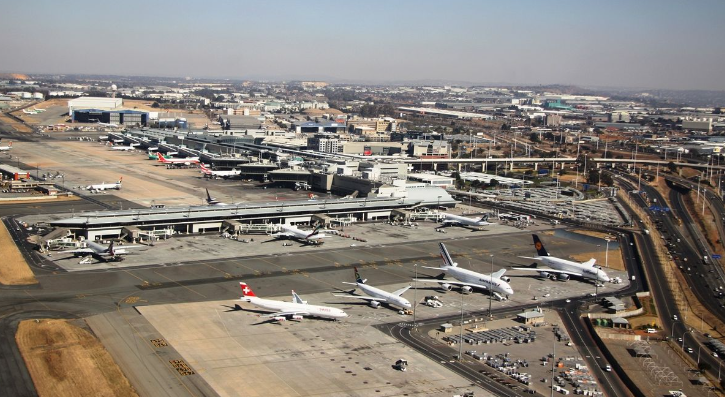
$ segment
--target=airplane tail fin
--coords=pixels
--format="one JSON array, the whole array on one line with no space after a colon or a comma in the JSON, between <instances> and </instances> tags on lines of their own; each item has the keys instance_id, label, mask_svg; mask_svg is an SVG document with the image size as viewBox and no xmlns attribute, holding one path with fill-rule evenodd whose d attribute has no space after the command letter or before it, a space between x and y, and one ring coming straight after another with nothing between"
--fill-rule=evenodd
<instances>
[{"instance_id":1,"label":"airplane tail fin","mask_svg":"<svg viewBox=\"0 0 725 397\"><path fill-rule=\"evenodd\" d=\"M161 152L157 152L157 161L160 162L165 163L166 161L165 157L163 156Z\"/></svg>"},{"instance_id":2,"label":"airplane tail fin","mask_svg":"<svg viewBox=\"0 0 725 397\"><path fill-rule=\"evenodd\" d=\"M122 184L122 178L124 177L121 176L118 181L117 184L120 184L118 185Z\"/></svg>"},{"instance_id":3,"label":"airplane tail fin","mask_svg":"<svg viewBox=\"0 0 725 397\"><path fill-rule=\"evenodd\" d=\"M210 174L211 172L208 168L207 169L203 163L201 163L200 166L202 173L206 174Z\"/></svg>"},{"instance_id":4,"label":"airplane tail fin","mask_svg":"<svg viewBox=\"0 0 725 397\"><path fill-rule=\"evenodd\" d=\"M302 304L306 304L307 302L302 300L300 296L293 290L291 291L292 295L294 304L295 303Z\"/></svg>"},{"instance_id":5,"label":"airplane tail fin","mask_svg":"<svg viewBox=\"0 0 725 397\"><path fill-rule=\"evenodd\" d=\"M500 269L492 274L492 277L495 279L499 279L505 274L506 270L507 269Z\"/></svg>"},{"instance_id":6,"label":"airplane tail fin","mask_svg":"<svg viewBox=\"0 0 725 397\"><path fill-rule=\"evenodd\" d=\"M488 222L489 216L489 214L487 213L485 214L481 217L479 221L482 222Z\"/></svg>"},{"instance_id":7,"label":"airplane tail fin","mask_svg":"<svg viewBox=\"0 0 725 397\"><path fill-rule=\"evenodd\" d=\"M306 238L309 238L318 234L321 227L321 225L317 225L311 233L306 236Z\"/></svg>"},{"instance_id":8,"label":"airplane tail fin","mask_svg":"<svg viewBox=\"0 0 725 397\"><path fill-rule=\"evenodd\" d=\"M549 256L549 255L540 239L539 238L536 234L531 235L533 236L534 245L537 251L538 256Z\"/></svg>"},{"instance_id":9,"label":"airplane tail fin","mask_svg":"<svg viewBox=\"0 0 725 397\"><path fill-rule=\"evenodd\" d=\"M240 282L240 286L243 294L243 297L254 297L256 296L252 290L246 283L242 282Z\"/></svg>"},{"instance_id":10,"label":"airplane tail fin","mask_svg":"<svg viewBox=\"0 0 725 397\"><path fill-rule=\"evenodd\" d=\"M358 271L357 267L354 267L354 271L356 282L360 284L364 284L367 280L366 279L362 279Z\"/></svg>"},{"instance_id":11,"label":"airplane tail fin","mask_svg":"<svg viewBox=\"0 0 725 397\"><path fill-rule=\"evenodd\" d=\"M208 189L209 188L205 189L207 194L207 202L209 202L213 201L208 190Z\"/></svg>"},{"instance_id":12,"label":"airplane tail fin","mask_svg":"<svg viewBox=\"0 0 725 397\"><path fill-rule=\"evenodd\" d=\"M444 264L444 266L449 266L456 267L457 263L453 262L452 258L446 248L444 244L445 243L439 243L441 257L442 257Z\"/></svg>"},{"instance_id":13,"label":"airplane tail fin","mask_svg":"<svg viewBox=\"0 0 725 397\"><path fill-rule=\"evenodd\" d=\"M107 249L108 253L113 256L114 255L114 241L111 241Z\"/></svg>"}]
</instances>

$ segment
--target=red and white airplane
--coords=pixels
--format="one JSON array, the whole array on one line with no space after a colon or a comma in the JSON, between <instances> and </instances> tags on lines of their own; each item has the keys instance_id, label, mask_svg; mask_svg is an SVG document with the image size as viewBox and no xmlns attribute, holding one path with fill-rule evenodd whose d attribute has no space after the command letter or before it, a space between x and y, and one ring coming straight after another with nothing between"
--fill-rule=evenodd
<instances>
[{"instance_id":1,"label":"red and white airplane","mask_svg":"<svg viewBox=\"0 0 725 397\"><path fill-rule=\"evenodd\" d=\"M208 177L220 178L218 177L224 178L224 179L237 176L241 174L241 171L236 169L228 170L212 170L208 168L201 162L200 166L202 174Z\"/></svg>"},{"instance_id":2,"label":"red and white airplane","mask_svg":"<svg viewBox=\"0 0 725 397\"><path fill-rule=\"evenodd\" d=\"M187 165L198 164L199 162L199 157L179 158L165 158L161 152L157 152L158 162L165 164L168 166L174 166Z\"/></svg>"},{"instance_id":3,"label":"red and white airplane","mask_svg":"<svg viewBox=\"0 0 725 397\"><path fill-rule=\"evenodd\" d=\"M8 150L12 149L12 142L13 144L12 140L9 144L10 145L0 146L0 151L10 151Z\"/></svg>"},{"instance_id":4,"label":"red and white airplane","mask_svg":"<svg viewBox=\"0 0 725 397\"><path fill-rule=\"evenodd\" d=\"M289 302L267 299L257 297L248 285L244 282L240 282L243 295L240 300L244 302L248 302L257 307L275 312L265 316L275 321L296 320L302 320L304 316L309 316L336 320L348 317L348 314L341 309L323 306L311 305L304 301L292 290L293 301Z\"/></svg>"}]
</instances>

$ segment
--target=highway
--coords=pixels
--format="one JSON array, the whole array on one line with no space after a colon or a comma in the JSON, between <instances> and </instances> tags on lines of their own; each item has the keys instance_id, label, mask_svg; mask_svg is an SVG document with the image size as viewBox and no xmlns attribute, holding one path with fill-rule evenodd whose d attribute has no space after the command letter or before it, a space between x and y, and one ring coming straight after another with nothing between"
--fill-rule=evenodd
<instances>
[{"instance_id":1,"label":"highway","mask_svg":"<svg viewBox=\"0 0 725 397\"><path fill-rule=\"evenodd\" d=\"M683 322L685 313L681 313L677 307L675 294L670 289L662 268L658 265L657 250L656 245L663 242L653 242L651 237L637 235L637 242L642 248L643 257L642 262L646 269L650 284L659 286L659 288L652 288L651 292L654 296L661 322L665 331L674 338L684 338L684 346L692 347L696 352L699 345L703 353L699 361L709 363L711 370L711 374L716 377L717 368L721 363L719 359L710 355L710 351L703 343L704 336L699 332L695 333L693 329L687 330ZM653 220L661 220L662 234L671 236L674 241L681 240L677 247L682 251L675 261L678 265L683 266L685 278L689 287L698 299L706 308L719 317L725 312L714 297L708 281L712 281L712 277L698 276L699 272L686 272L687 266L695 267L694 263L701 263L702 258L687 242L686 237L679 229L671 211L670 212L650 211L648 202L639 194L634 194L635 202L650 215ZM665 203L658 191L643 182L640 187L646 192L650 199L656 198L658 203ZM627 190L635 190L636 181L621 178L616 180ZM678 347L683 345L677 341ZM676 315L679 320L674 320Z\"/></svg>"}]
</instances>

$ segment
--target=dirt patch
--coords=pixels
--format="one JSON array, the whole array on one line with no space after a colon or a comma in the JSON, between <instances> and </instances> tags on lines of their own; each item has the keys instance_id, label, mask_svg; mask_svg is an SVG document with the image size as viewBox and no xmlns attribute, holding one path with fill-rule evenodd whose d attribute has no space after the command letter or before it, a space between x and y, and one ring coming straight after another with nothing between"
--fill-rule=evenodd
<instances>
[{"instance_id":1,"label":"dirt patch","mask_svg":"<svg viewBox=\"0 0 725 397\"><path fill-rule=\"evenodd\" d=\"M641 316L631 317L627 319L629 321L631 328L635 330L649 328L661 328L659 320L656 316L645 316Z\"/></svg>"},{"instance_id":2,"label":"dirt patch","mask_svg":"<svg viewBox=\"0 0 725 397\"><path fill-rule=\"evenodd\" d=\"M605 251L603 246L601 251L592 252L570 255L571 258L577 261L582 262L586 261L592 258L596 259L596 264L600 266L606 270L608 268L616 270L625 270L624 264L620 250L609 250L608 258L604 251Z\"/></svg>"},{"instance_id":3,"label":"dirt patch","mask_svg":"<svg viewBox=\"0 0 725 397\"><path fill-rule=\"evenodd\" d=\"M38 283L33 273L11 237L4 223L0 222L0 249L3 254L3 258L0 262L0 284L7 285L29 285Z\"/></svg>"},{"instance_id":4,"label":"dirt patch","mask_svg":"<svg viewBox=\"0 0 725 397\"><path fill-rule=\"evenodd\" d=\"M12 128L18 132L31 133L34 131L30 127L23 123L21 123L3 113L0 113L0 122L8 125Z\"/></svg>"},{"instance_id":5,"label":"dirt patch","mask_svg":"<svg viewBox=\"0 0 725 397\"><path fill-rule=\"evenodd\" d=\"M40 396L138 396L125 376L99 341L88 331L70 324L67 320L25 320L20 323L16 335L16 342Z\"/></svg>"},{"instance_id":6,"label":"dirt patch","mask_svg":"<svg viewBox=\"0 0 725 397\"><path fill-rule=\"evenodd\" d=\"M9 204L29 203L40 202L45 202L49 201L58 202L75 201L81 199L77 196L46 196L42 198L23 199L23 198L4 200L0 200L0 205Z\"/></svg>"},{"instance_id":7,"label":"dirt patch","mask_svg":"<svg viewBox=\"0 0 725 397\"><path fill-rule=\"evenodd\" d=\"M720 237L715 222L722 221L717 219L710 210L709 206L705 205L705 211L703 215L701 204L696 203L697 194L691 190L688 196L684 196L686 208L689 213L695 220L697 225L707 240L711 250L716 253L722 255L724 254L720 241ZM700 196L700 200L704 200L704 198Z\"/></svg>"}]
</instances>

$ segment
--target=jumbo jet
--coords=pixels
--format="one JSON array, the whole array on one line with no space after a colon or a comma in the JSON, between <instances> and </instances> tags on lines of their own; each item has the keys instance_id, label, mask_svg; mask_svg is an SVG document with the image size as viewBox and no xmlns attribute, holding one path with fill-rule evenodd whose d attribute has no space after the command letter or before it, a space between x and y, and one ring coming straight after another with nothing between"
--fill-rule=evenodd
<instances>
[{"instance_id":1,"label":"jumbo jet","mask_svg":"<svg viewBox=\"0 0 725 397\"><path fill-rule=\"evenodd\" d=\"M120 190L122 186L122 177L120 177L120 179L115 183L111 183L107 184L104 182L100 184L88 185L85 190L94 191L102 191L110 189Z\"/></svg>"},{"instance_id":2,"label":"jumbo jet","mask_svg":"<svg viewBox=\"0 0 725 397\"><path fill-rule=\"evenodd\" d=\"M493 296L500 300L504 300L515 293L508 282L511 279L503 276L507 269L502 269L489 275L480 273L470 270L459 268L457 263L453 262L452 258L443 243L439 243L441 256L443 260L441 267L423 267L425 268L441 270L445 273L440 276L449 275L459 281L451 281L440 278L432 279L416 279L416 281L438 283L444 289L450 291L455 286L460 286L462 293L469 293L475 288L487 290Z\"/></svg>"},{"instance_id":3,"label":"jumbo jet","mask_svg":"<svg viewBox=\"0 0 725 397\"><path fill-rule=\"evenodd\" d=\"M283 231L272 234L271 236L277 238L288 238L296 240L305 244L321 245L323 243L321 240L330 236L320 233L321 226L317 226L311 231L303 230L291 225L282 224L278 227Z\"/></svg>"},{"instance_id":4,"label":"jumbo jet","mask_svg":"<svg viewBox=\"0 0 725 397\"><path fill-rule=\"evenodd\" d=\"M348 314L341 309L323 306L311 305L304 301L292 290L293 302L287 302L261 298L257 297L248 285L244 282L240 282L243 295L240 300L244 302L248 302L257 307L264 309L273 311L274 312L265 316L271 319L279 322L287 320L301 320L306 316L337 320L348 317Z\"/></svg>"},{"instance_id":5,"label":"jumbo jet","mask_svg":"<svg viewBox=\"0 0 725 397\"><path fill-rule=\"evenodd\" d=\"M367 279L362 279L356 267L354 267L354 272L356 281L355 283L343 282L345 284L354 285L369 296L364 296L352 295L353 290L347 295L334 295L338 297L349 297L358 299L367 300L370 306L374 308L378 308L382 302L383 303L403 309L408 309L412 307L411 303L401 295L411 288L411 286L404 287L391 293L366 284Z\"/></svg>"},{"instance_id":6,"label":"jumbo jet","mask_svg":"<svg viewBox=\"0 0 725 397\"><path fill-rule=\"evenodd\" d=\"M225 179L237 176L241 174L241 171L236 169L228 170L212 170L208 168L203 164L200 164L201 172L204 176L209 177L219 178L220 177Z\"/></svg>"},{"instance_id":7,"label":"jumbo jet","mask_svg":"<svg viewBox=\"0 0 725 397\"><path fill-rule=\"evenodd\" d=\"M534 257L520 257L522 258L531 259L542 262L547 268L539 267L535 264L531 267L518 267L513 269L518 270L538 272L539 276L548 278L555 280L567 281L572 276L595 281L596 282L606 282L610 280L607 274L600 268L595 265L596 260L592 258L588 261L582 263L554 257L549 255L539 237L535 233L533 236L534 245L538 255Z\"/></svg>"},{"instance_id":8,"label":"jumbo jet","mask_svg":"<svg viewBox=\"0 0 725 397\"><path fill-rule=\"evenodd\" d=\"M76 256L87 256L89 255L102 262L120 261L123 260L122 255L126 255L130 253L129 249L142 248L145 246L125 246L119 249L114 247L114 243L113 241L106 247L94 242L88 242L86 248L82 248L64 251L61 253L72 253Z\"/></svg>"},{"instance_id":9,"label":"jumbo jet","mask_svg":"<svg viewBox=\"0 0 725 397\"><path fill-rule=\"evenodd\" d=\"M452 214L444 213L443 212L444 218L442 222L444 227L445 226L449 225L468 226L478 227L494 225L497 223L492 223L488 222L489 215L487 214L483 215L480 219L475 219L456 215Z\"/></svg>"},{"instance_id":10,"label":"jumbo jet","mask_svg":"<svg viewBox=\"0 0 725 397\"><path fill-rule=\"evenodd\" d=\"M9 144L9 145L4 146L0 146L0 151L8 151L12 149L12 140Z\"/></svg>"},{"instance_id":11,"label":"jumbo jet","mask_svg":"<svg viewBox=\"0 0 725 397\"><path fill-rule=\"evenodd\" d=\"M199 157L179 158L166 158L161 152L157 152L158 160L159 162L168 165L166 166L186 165L199 164Z\"/></svg>"}]
</instances>

